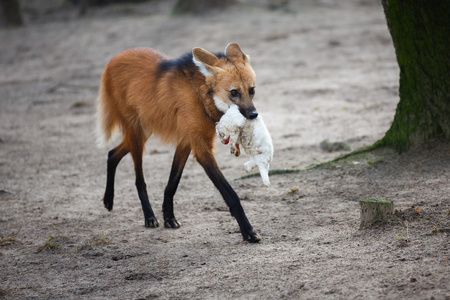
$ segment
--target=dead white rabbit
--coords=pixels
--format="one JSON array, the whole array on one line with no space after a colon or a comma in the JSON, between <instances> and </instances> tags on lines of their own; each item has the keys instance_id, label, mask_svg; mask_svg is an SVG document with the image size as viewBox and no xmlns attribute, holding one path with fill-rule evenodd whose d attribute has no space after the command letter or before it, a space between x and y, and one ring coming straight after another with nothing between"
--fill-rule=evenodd
<instances>
[{"instance_id":1,"label":"dead white rabbit","mask_svg":"<svg viewBox=\"0 0 450 300\"><path fill-rule=\"evenodd\" d=\"M240 155L239 140L242 131L247 120L240 112L237 105L232 105L222 117L218 123L216 123L216 132L219 138L223 144L230 144L230 152L237 157Z\"/></svg>"},{"instance_id":2,"label":"dead white rabbit","mask_svg":"<svg viewBox=\"0 0 450 300\"><path fill-rule=\"evenodd\" d=\"M230 144L230 152L236 156L240 156L240 146L244 149L245 153L250 156L250 160L244 164L245 170L250 173L257 165L264 185L269 186L270 184L268 173L270 163L273 157L273 146L271 137L260 115L256 118L251 120L246 119L240 112L237 105L232 105L222 117L216 125L216 131L218 136L222 143L226 144Z\"/></svg>"}]
</instances>

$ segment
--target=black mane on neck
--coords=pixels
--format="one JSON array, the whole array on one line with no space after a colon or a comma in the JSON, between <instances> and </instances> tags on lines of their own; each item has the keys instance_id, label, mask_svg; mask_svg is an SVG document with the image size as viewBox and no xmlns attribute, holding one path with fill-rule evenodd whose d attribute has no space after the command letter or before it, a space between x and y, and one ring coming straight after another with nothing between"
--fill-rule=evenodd
<instances>
[{"instance_id":1,"label":"black mane on neck","mask_svg":"<svg viewBox=\"0 0 450 300\"><path fill-rule=\"evenodd\" d=\"M159 69L162 71L176 70L180 71L185 70L193 70L199 68L194 64L193 60L193 56L192 52L189 52L179 57L174 59L164 60L159 63ZM219 53L214 53L219 59L227 56L223 53L217 52Z\"/></svg>"}]
</instances>

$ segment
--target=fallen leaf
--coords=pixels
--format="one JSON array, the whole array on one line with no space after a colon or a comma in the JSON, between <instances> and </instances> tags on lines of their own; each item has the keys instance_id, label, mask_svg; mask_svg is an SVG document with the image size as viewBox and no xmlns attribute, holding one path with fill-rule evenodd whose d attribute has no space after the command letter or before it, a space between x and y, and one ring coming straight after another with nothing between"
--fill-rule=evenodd
<instances>
[{"instance_id":1,"label":"fallen leaf","mask_svg":"<svg viewBox=\"0 0 450 300\"><path fill-rule=\"evenodd\" d=\"M292 188L287 192L286 193L286 194L290 194L295 192L299 189L299 185L297 185L297 186Z\"/></svg>"},{"instance_id":2,"label":"fallen leaf","mask_svg":"<svg viewBox=\"0 0 450 300\"><path fill-rule=\"evenodd\" d=\"M420 215L419 210L421 207L417 207L416 209L415 207L415 212Z\"/></svg>"}]
</instances>

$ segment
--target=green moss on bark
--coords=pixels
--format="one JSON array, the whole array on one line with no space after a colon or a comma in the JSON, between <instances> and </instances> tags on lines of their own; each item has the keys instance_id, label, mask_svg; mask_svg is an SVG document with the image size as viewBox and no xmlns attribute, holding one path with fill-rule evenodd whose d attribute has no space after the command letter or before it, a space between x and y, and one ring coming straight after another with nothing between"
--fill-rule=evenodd
<instances>
[{"instance_id":1,"label":"green moss on bark","mask_svg":"<svg viewBox=\"0 0 450 300\"><path fill-rule=\"evenodd\" d=\"M393 147L401 152L414 145L420 144L432 138L443 135L448 140L450 136L450 17L450 2L434 0L427 1L401 0L382 0L383 5L388 25L393 41L400 70L400 84L399 93L400 97L393 123L379 144Z\"/></svg>"}]
</instances>

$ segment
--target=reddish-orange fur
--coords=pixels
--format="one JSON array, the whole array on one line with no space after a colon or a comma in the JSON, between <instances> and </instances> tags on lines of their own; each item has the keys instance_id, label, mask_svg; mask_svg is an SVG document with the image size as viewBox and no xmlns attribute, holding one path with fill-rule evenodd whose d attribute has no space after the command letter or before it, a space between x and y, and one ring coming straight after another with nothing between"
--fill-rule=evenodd
<instances>
[{"instance_id":1,"label":"reddish-orange fur","mask_svg":"<svg viewBox=\"0 0 450 300\"><path fill-rule=\"evenodd\" d=\"M123 137L121 143L109 152L108 163L107 182L104 200L105 205L110 211L113 206L115 169L124 155L130 152L134 160L136 175L136 185L143 209L147 228L160 226L149 203L142 169L142 156L145 142L154 133L164 141L177 146L170 176L164 195L163 213L166 227L176 228L180 226L173 213L173 200L187 157L191 151L219 190L239 224L244 239L257 242L260 238L253 230L243 211L239 198L223 176L214 158L213 147L215 136L215 124L230 104L237 104L243 114L250 118L256 117L257 113L252 101L254 92L255 77L246 55L242 52L237 44L230 44L226 50L226 55L217 56L200 48L195 48L191 57L181 65L172 64L165 55L153 49L141 48L127 50L115 56L106 66L102 75L98 101L98 118L100 131L107 142L116 130L121 130ZM230 97L230 89L239 90L239 97Z\"/></svg>"},{"instance_id":2,"label":"reddish-orange fur","mask_svg":"<svg viewBox=\"0 0 450 300\"><path fill-rule=\"evenodd\" d=\"M193 145L194 155L211 149L215 134L213 121L207 114L203 104L198 98L190 83L184 78L171 73L163 77L158 77L158 62L167 57L153 49L138 48L124 51L113 58L106 66L102 76L99 100L101 124L105 136L108 140L115 129L120 128L123 133L123 141L130 150L132 142L138 139L145 142L151 134L156 133L163 141L175 144L186 144ZM206 93L206 87L200 87Z\"/></svg>"}]
</instances>

